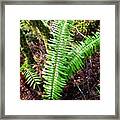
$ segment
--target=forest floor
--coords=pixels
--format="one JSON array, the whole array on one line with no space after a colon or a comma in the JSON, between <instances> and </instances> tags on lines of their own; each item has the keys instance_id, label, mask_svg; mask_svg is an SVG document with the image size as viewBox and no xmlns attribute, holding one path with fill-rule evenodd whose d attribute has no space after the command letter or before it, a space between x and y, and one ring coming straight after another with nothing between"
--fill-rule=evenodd
<instances>
[{"instance_id":1,"label":"forest floor","mask_svg":"<svg viewBox=\"0 0 120 120\"><path fill-rule=\"evenodd\" d=\"M61 100L100 100L100 52L98 52L95 54L90 58L86 60L86 67L82 70L78 71L74 76L73 75L69 82L64 88L64 90L62 94ZM24 76L21 74L19 75L21 76L20 83L20 98L23 100L40 100L41 98L40 94L38 94L38 92L33 90L33 89L28 86L25 82Z\"/></svg>"}]
</instances>

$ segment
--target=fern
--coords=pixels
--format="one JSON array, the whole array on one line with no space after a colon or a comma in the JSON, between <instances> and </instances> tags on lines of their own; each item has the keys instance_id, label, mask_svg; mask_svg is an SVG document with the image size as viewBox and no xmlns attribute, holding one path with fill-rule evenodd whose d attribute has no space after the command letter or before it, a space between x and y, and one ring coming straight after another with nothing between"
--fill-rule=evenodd
<instances>
[{"instance_id":1,"label":"fern","mask_svg":"<svg viewBox=\"0 0 120 120\"><path fill-rule=\"evenodd\" d=\"M95 33L93 36L89 36L85 37L83 41L79 43L74 43L70 32L73 28L74 24L73 20L57 20L52 23L52 29L51 27L52 35L54 37L50 37L49 29L47 27L44 32L41 30L45 27L43 22L42 21L35 21L30 21L31 27L32 25L35 30L36 34L40 32L40 36L44 36L42 38L46 44L47 55L46 62L44 66L45 67L43 71L42 76L44 79L44 81L41 79L32 67L32 64L34 64L34 58L32 55L32 59L30 58L31 54L29 47L27 45L26 39L22 39L26 37L25 36L21 37L21 47L23 51L25 57L25 61L23 65L21 67L21 71L24 75L27 83L28 84L34 89L38 89L41 83L44 82L44 85L43 85L45 93L43 97L43 99L47 99L51 100L60 99L64 87L67 83L68 81L75 72L85 67L85 60L92 55L99 49L100 45L100 37L99 32ZM37 28L37 29L34 28L38 27ZM39 23L39 22L40 22L40 26Z\"/></svg>"},{"instance_id":2,"label":"fern","mask_svg":"<svg viewBox=\"0 0 120 120\"><path fill-rule=\"evenodd\" d=\"M72 51L70 48L70 50L66 49L66 54L62 55L64 54L58 53L61 55L57 56L57 57L61 60L57 63L56 62L56 66L58 66L58 68L56 67L55 69L54 64L54 59L56 56L54 56L56 52L53 49L53 54L49 54L48 53L49 57L54 57L53 60L49 61L49 64L47 65L46 66L47 69L45 74L45 78L47 81L45 87L44 85L45 89L47 96L46 94L46 99L59 99L63 90L63 88L66 84L70 77L78 70L83 69L85 65L85 61L88 57L92 55L99 49L100 41L99 33L96 33L95 35L91 37L92 36L86 37L84 42L81 42L81 44L77 44L73 45ZM63 49L59 52L65 52L65 49ZM59 75L56 78L55 74ZM62 47L60 44L59 45L59 47Z\"/></svg>"},{"instance_id":3,"label":"fern","mask_svg":"<svg viewBox=\"0 0 120 120\"><path fill-rule=\"evenodd\" d=\"M26 80L26 83L30 85L30 87L32 87L34 89L39 89L39 85L42 83L42 79L38 76L34 69L28 64L28 60L26 59L24 63L21 67L20 71L23 73Z\"/></svg>"},{"instance_id":4,"label":"fern","mask_svg":"<svg viewBox=\"0 0 120 120\"><path fill-rule=\"evenodd\" d=\"M21 27L20 32L20 43L21 47L20 48L21 51L24 56L24 63L25 64L21 65L20 70L24 76L26 80L26 83L30 85L29 86L33 88L34 89L38 89L42 81L42 80L36 72L32 67L32 65L36 63L35 55L34 55L29 46L28 43L32 41L30 40L34 40L35 36L37 36L36 32L36 28L35 30L32 28L35 28L30 25L30 21L24 20L22 20L20 26Z\"/></svg>"},{"instance_id":5,"label":"fern","mask_svg":"<svg viewBox=\"0 0 120 120\"><path fill-rule=\"evenodd\" d=\"M42 82L40 78L34 70L29 68L30 69L26 69L24 72L24 75L26 79L27 84L31 85L29 86L32 87L34 89L38 89L39 91L39 86L41 83Z\"/></svg>"},{"instance_id":6,"label":"fern","mask_svg":"<svg viewBox=\"0 0 120 120\"><path fill-rule=\"evenodd\" d=\"M69 79L77 70L82 69L85 65L85 59L92 55L99 47L100 41L99 34L97 33L96 32L95 36L90 37L86 37L84 42L81 42L81 44L76 44L72 49L70 43L72 41L70 35L70 30L69 30L72 26L72 22L70 21L57 21L55 24L53 32L54 39L51 39L47 42L49 42L49 48L48 52L47 59L44 72L45 85L44 86L46 95L44 96L46 100L47 99L59 99L63 90L64 87Z\"/></svg>"},{"instance_id":7,"label":"fern","mask_svg":"<svg viewBox=\"0 0 120 120\"><path fill-rule=\"evenodd\" d=\"M79 43L81 44L78 43L73 45L72 48L73 48L71 52L71 54L69 58L71 58L69 62L68 70L69 76L70 77L77 71L84 68L85 66L85 60L89 57L91 56L99 49L100 45L100 37L99 32L97 32L93 35L95 36L91 36L85 37L85 38L84 42Z\"/></svg>"},{"instance_id":8,"label":"fern","mask_svg":"<svg viewBox=\"0 0 120 120\"><path fill-rule=\"evenodd\" d=\"M72 21L68 21L61 20L57 21L56 21L54 25L53 35L54 39L52 39L48 40L49 45L47 59L44 72L46 73L43 76L45 80L44 82L45 84L44 86L45 90L45 94L44 98L49 99L58 99L62 96L61 95L60 93L62 92L64 85L66 85L66 83L68 79L68 74L65 72L67 68L65 65L67 65L67 55L69 51L69 46L68 46L70 42L71 38L70 39L70 34L69 30L72 26Z\"/></svg>"}]
</instances>

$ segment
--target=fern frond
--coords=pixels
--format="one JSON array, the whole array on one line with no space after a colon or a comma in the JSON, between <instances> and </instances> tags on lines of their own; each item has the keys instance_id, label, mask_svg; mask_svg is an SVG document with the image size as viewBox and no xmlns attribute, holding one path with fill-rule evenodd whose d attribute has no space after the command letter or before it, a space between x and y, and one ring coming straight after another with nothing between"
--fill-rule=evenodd
<instances>
[{"instance_id":1,"label":"fern frond","mask_svg":"<svg viewBox=\"0 0 120 120\"><path fill-rule=\"evenodd\" d=\"M23 74L26 80L26 83L30 85L30 87L32 87L34 89L39 89L39 87L42 82L42 80L35 71L28 63L28 62L27 58L24 63L21 67L20 70Z\"/></svg>"},{"instance_id":2,"label":"fern frond","mask_svg":"<svg viewBox=\"0 0 120 120\"><path fill-rule=\"evenodd\" d=\"M65 20L57 20L59 21L55 21L53 33L53 39L48 40L48 45L49 47L47 51L48 54L43 77L45 80L45 86L44 84L45 94L47 95L43 96L47 99L59 99L63 90L63 88L66 83L68 79L68 74L65 72L67 68L67 60L68 54L70 50L68 49L70 48L69 45L71 39L69 29L71 29L73 22L69 20L63 21Z\"/></svg>"},{"instance_id":3,"label":"fern frond","mask_svg":"<svg viewBox=\"0 0 120 120\"><path fill-rule=\"evenodd\" d=\"M69 77L70 77L77 71L84 68L85 64L85 60L94 54L100 47L100 36L99 32L98 32L93 35L95 36L91 36L85 37L85 39L83 43L82 41L79 45L79 43L73 46L72 48L73 48L71 52L70 59L69 63L70 61L70 63L68 67L69 69L68 68L69 73Z\"/></svg>"},{"instance_id":4,"label":"fern frond","mask_svg":"<svg viewBox=\"0 0 120 120\"><path fill-rule=\"evenodd\" d=\"M34 89L39 89L39 86L41 83L42 82L40 78L34 70L29 68L30 69L26 69L24 72L24 75L26 79L26 83L30 85L30 87L32 87Z\"/></svg>"}]
</instances>

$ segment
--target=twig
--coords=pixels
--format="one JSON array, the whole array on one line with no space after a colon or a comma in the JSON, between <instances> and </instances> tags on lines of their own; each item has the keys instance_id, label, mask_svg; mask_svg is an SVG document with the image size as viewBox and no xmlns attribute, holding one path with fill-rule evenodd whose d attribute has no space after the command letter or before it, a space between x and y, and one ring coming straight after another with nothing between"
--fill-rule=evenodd
<instances>
[{"instance_id":1,"label":"twig","mask_svg":"<svg viewBox=\"0 0 120 120\"><path fill-rule=\"evenodd\" d=\"M97 91L100 96L100 92L98 88L97 89L97 85L95 88Z\"/></svg>"},{"instance_id":2,"label":"twig","mask_svg":"<svg viewBox=\"0 0 120 120\"><path fill-rule=\"evenodd\" d=\"M90 66L92 67L91 55L89 60L90 62Z\"/></svg>"},{"instance_id":3,"label":"twig","mask_svg":"<svg viewBox=\"0 0 120 120\"><path fill-rule=\"evenodd\" d=\"M86 99L86 98L84 94L77 83L75 82L76 85L80 92L84 98L85 101Z\"/></svg>"},{"instance_id":4,"label":"twig","mask_svg":"<svg viewBox=\"0 0 120 120\"><path fill-rule=\"evenodd\" d=\"M79 33L85 38L87 36L85 36L80 32L79 31L77 27L75 27L78 33Z\"/></svg>"},{"instance_id":5,"label":"twig","mask_svg":"<svg viewBox=\"0 0 120 120\"><path fill-rule=\"evenodd\" d=\"M88 92L90 95L90 90L89 81L89 77L87 80Z\"/></svg>"}]
</instances>

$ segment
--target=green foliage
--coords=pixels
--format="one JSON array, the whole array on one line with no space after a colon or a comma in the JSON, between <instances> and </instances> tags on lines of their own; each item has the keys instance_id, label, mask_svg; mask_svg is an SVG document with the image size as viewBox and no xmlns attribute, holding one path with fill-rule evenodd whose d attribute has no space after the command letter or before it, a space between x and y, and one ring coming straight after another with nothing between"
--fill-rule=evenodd
<instances>
[{"instance_id":1,"label":"green foliage","mask_svg":"<svg viewBox=\"0 0 120 120\"><path fill-rule=\"evenodd\" d=\"M94 33L98 31L99 31L100 24L99 20L75 20L74 25L73 32L75 33L79 32L83 34L84 36L91 35L93 34L91 33ZM77 39L76 37L75 39ZM79 41L79 38L78 39Z\"/></svg>"},{"instance_id":2,"label":"green foliage","mask_svg":"<svg viewBox=\"0 0 120 120\"><path fill-rule=\"evenodd\" d=\"M47 95L43 96L47 99L59 99L61 95L59 94L62 92L63 88L67 81L68 75L65 71L67 69L66 65L68 64L67 61L67 59L70 45L69 47L69 45L71 38L70 39L70 34L69 29L72 27L73 23L74 22L70 21L58 20L60 21L55 21L53 34L54 38L49 40L48 46L49 46L47 58L47 61L46 61L44 73L46 73L43 76L45 80L45 84L44 86L45 90L45 94Z\"/></svg>"},{"instance_id":3,"label":"green foliage","mask_svg":"<svg viewBox=\"0 0 120 120\"><path fill-rule=\"evenodd\" d=\"M68 72L70 77L76 72L79 70L84 68L85 64L85 60L89 57L91 56L99 49L100 45L100 36L99 32L97 32L93 35L95 36L88 36L84 38L84 43L83 41L79 43L75 44L74 44L72 48L73 48L71 52L71 58L69 62L69 66L67 67L69 67L68 71L70 72Z\"/></svg>"},{"instance_id":4,"label":"green foliage","mask_svg":"<svg viewBox=\"0 0 120 120\"><path fill-rule=\"evenodd\" d=\"M50 30L45 21L43 20L30 20L30 25L35 29L36 29L37 32L37 29L40 34L41 38L45 39L49 39L51 37Z\"/></svg>"},{"instance_id":5,"label":"green foliage","mask_svg":"<svg viewBox=\"0 0 120 120\"><path fill-rule=\"evenodd\" d=\"M28 45L27 37L28 39L26 31L28 30L24 29L21 28L20 31L20 47L21 51L26 58L27 56L29 64L31 64L35 63L32 52L31 51Z\"/></svg>"},{"instance_id":6,"label":"green foliage","mask_svg":"<svg viewBox=\"0 0 120 120\"><path fill-rule=\"evenodd\" d=\"M25 61L23 65L21 66L20 71L23 73L26 80L26 82L29 86L30 84L30 88L31 87L34 89L39 89L39 85L42 83L42 79L38 76L34 69L28 64L28 60L26 58Z\"/></svg>"},{"instance_id":7,"label":"green foliage","mask_svg":"<svg viewBox=\"0 0 120 120\"><path fill-rule=\"evenodd\" d=\"M42 80L38 74L36 72L32 66L35 64L36 64L37 60L36 62L36 55L32 53L35 53L31 50L30 46L30 43L35 42L37 40L38 36L37 36L36 31L33 26L30 25L30 21L26 20L21 20L20 23L20 47L21 55L23 55L24 59L23 63L20 68L20 70L22 73L23 74L24 74L26 81L26 83L30 85L30 87L32 87L34 89L38 89L40 84L41 84ZM36 39L36 35L37 37Z\"/></svg>"},{"instance_id":8,"label":"green foliage","mask_svg":"<svg viewBox=\"0 0 120 120\"><path fill-rule=\"evenodd\" d=\"M27 42L35 41L36 39L43 40L46 47L47 50L47 43L48 41L47 40L53 37L52 36L50 33L50 29L48 25L47 25L45 20L21 20L20 23L20 28L21 30L25 36Z\"/></svg>"},{"instance_id":9,"label":"green foliage","mask_svg":"<svg viewBox=\"0 0 120 120\"><path fill-rule=\"evenodd\" d=\"M62 91L64 87L69 79L68 78L72 76L76 71L83 68L85 64L85 59L94 54L99 47L100 42L99 33L96 33L94 36L90 37L90 36L85 38L84 42L81 42L81 44L75 44L72 48L71 45L72 39L70 36L70 28L72 28L73 24L71 21L59 21L55 23L55 30L53 34L53 35L55 39L51 39L49 42L50 49L48 52L47 59L44 72L44 76L43 76L46 81L44 86L46 95L45 96L46 99L59 99L61 96Z\"/></svg>"},{"instance_id":10,"label":"green foliage","mask_svg":"<svg viewBox=\"0 0 120 120\"><path fill-rule=\"evenodd\" d=\"M43 84L45 94L43 95L43 99L47 99L51 100L60 99L64 87L67 83L72 75L73 75L79 70L84 68L85 64L85 60L91 56L99 49L100 45L100 39L99 30L93 34L86 37L85 37L88 32L91 25L93 22L93 26L95 27L94 23L97 23L94 21L82 21L64 20L53 20L53 21L49 23L52 25L48 25L48 21L35 20L32 20L28 21L21 21L21 50L25 57L25 59L24 63L21 67L21 71L24 75L27 83L28 84L35 89L39 88L41 83L42 83L42 78L45 80L43 80L44 86ZM46 61L44 65L44 69L42 73L43 74L41 79L32 66L33 66L35 62L39 61L40 58L35 59L33 53L30 49L29 43L33 41L35 41L35 39L36 35L39 39L45 40L44 41L46 48L47 53L46 56ZM71 36L74 36L76 28L77 28L77 30L85 35L83 40L80 42L74 42L74 38Z\"/></svg>"},{"instance_id":11,"label":"green foliage","mask_svg":"<svg viewBox=\"0 0 120 120\"><path fill-rule=\"evenodd\" d=\"M32 87L34 88L32 89L37 89L38 88L39 90L39 85L40 85L42 81L35 71L33 70L35 69L28 68L30 69L26 69L24 72L24 75L26 79L27 84L29 84L31 88Z\"/></svg>"}]
</instances>

